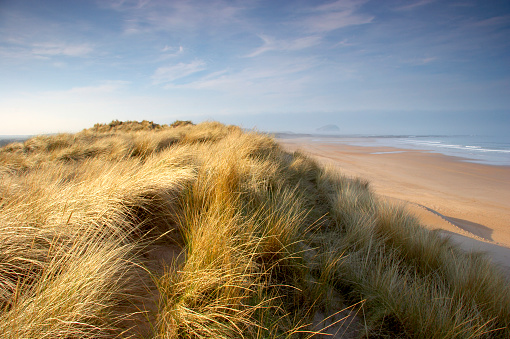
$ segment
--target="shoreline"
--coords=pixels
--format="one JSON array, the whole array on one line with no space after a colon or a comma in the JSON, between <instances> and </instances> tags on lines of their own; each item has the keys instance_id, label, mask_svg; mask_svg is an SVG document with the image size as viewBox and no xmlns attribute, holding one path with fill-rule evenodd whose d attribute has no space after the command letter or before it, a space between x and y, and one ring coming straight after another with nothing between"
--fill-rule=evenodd
<instances>
[{"instance_id":1,"label":"shoreline","mask_svg":"<svg viewBox=\"0 0 510 339\"><path fill-rule=\"evenodd\" d=\"M416 216L425 227L449 236L464 249L486 251L494 260L505 266L505 270L510 274L510 166L489 165L463 161L465 159L424 150L414 150L384 146L356 146L348 144L348 140L336 139L334 143L328 143L313 137L300 137L296 138L279 138L275 139L288 151L299 150L311 156L324 165L331 165L340 169L341 173L350 177L359 177L368 180L376 195L397 203L405 203L408 211Z\"/></svg>"},{"instance_id":2,"label":"shoreline","mask_svg":"<svg viewBox=\"0 0 510 339\"><path fill-rule=\"evenodd\" d=\"M366 136L346 135L342 136L328 135L303 134L293 135L281 133L275 135L279 140L292 139L305 139L326 144L343 144L343 145L393 149L396 151L387 151L381 153L400 153L417 151L422 152L441 154L452 157L464 162L486 165L510 168L510 140L504 138L484 136L442 135L374 135Z\"/></svg>"}]
</instances>

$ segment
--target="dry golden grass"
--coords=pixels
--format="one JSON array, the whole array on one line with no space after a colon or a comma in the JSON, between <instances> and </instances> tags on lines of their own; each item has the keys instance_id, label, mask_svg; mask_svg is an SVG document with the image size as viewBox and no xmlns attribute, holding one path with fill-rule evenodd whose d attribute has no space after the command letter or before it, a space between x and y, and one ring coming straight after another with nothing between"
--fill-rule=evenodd
<instances>
[{"instance_id":1,"label":"dry golden grass","mask_svg":"<svg viewBox=\"0 0 510 339\"><path fill-rule=\"evenodd\" d=\"M0 337L10 338L311 338L327 330L315 320L319 314L330 320L349 304L358 317L339 317L338 323L349 336L432 338L507 338L510 334L510 289L503 275L481 255L466 254L435 234L426 230L400 207L378 201L365 181L343 177L332 169L325 169L299 152L286 154L271 137L212 122L196 125L180 121L168 126L146 122L114 122L72 134L38 136L21 143L12 143L0 149Z\"/></svg>"}]
</instances>

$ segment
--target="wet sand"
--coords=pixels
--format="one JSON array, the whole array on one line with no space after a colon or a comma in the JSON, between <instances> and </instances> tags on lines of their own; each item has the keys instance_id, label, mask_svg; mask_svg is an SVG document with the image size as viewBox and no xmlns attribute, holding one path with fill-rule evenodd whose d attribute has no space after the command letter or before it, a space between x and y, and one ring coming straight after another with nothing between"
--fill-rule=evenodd
<instances>
[{"instance_id":1,"label":"wet sand","mask_svg":"<svg viewBox=\"0 0 510 339\"><path fill-rule=\"evenodd\" d=\"M405 203L410 211L417 216L425 227L432 229L440 229L467 250L479 250L488 252L496 262L503 264L510 272L510 167L485 165L466 162L463 159L426 151L408 150L385 147L375 147L353 146L346 144L349 140L321 138L319 142L307 137L299 138L279 138L279 143L288 151L300 150L315 158L324 164L330 164L338 168L344 175L368 179L375 193L386 198Z\"/></svg>"}]
</instances>

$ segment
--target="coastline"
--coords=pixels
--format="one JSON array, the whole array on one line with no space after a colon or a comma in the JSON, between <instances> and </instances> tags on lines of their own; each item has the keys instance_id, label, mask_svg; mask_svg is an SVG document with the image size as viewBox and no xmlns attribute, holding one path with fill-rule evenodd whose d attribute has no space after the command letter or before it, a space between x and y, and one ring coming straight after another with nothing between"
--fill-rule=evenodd
<instances>
[{"instance_id":1,"label":"coastline","mask_svg":"<svg viewBox=\"0 0 510 339\"><path fill-rule=\"evenodd\" d=\"M359 177L369 180L372 188L376 194L392 201L405 203L409 212L415 215L426 228L440 231L467 250L487 251L493 259L505 266L506 270L510 273L510 166L493 166L464 161L465 159L431 152L427 150L414 150L382 146L354 146L349 144L347 140L340 138L333 143L312 137L300 137L296 138L277 138L278 142L288 151L300 150L315 158L324 165L332 165L340 169L343 174L352 177Z\"/></svg>"}]
</instances>

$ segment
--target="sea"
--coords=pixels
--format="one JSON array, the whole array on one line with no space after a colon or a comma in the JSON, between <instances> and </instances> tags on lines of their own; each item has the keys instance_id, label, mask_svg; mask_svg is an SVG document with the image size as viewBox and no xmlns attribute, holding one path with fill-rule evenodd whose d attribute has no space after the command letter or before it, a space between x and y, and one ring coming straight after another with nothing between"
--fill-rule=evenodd
<instances>
[{"instance_id":1,"label":"sea","mask_svg":"<svg viewBox=\"0 0 510 339\"><path fill-rule=\"evenodd\" d=\"M426 152L438 153L450 156L458 157L460 161L484 164L498 166L510 166L510 133L506 136L457 135L384 135L342 136L335 137L329 136L325 138L317 136L314 141L322 140L328 142L334 142L337 137L338 142L355 146L388 147L396 148L401 150L390 151L388 152L403 152L402 150L420 150Z\"/></svg>"}]
</instances>

